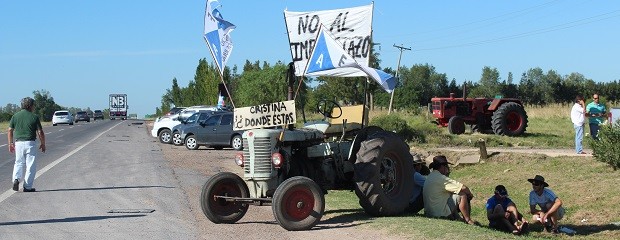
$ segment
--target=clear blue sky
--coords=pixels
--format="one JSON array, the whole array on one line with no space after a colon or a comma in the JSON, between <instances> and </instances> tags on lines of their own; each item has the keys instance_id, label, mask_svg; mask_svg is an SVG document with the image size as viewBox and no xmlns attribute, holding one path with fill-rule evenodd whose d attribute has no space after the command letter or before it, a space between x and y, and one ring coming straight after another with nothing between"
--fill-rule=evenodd
<instances>
[{"instance_id":1,"label":"clear blue sky","mask_svg":"<svg viewBox=\"0 0 620 240\"><path fill-rule=\"evenodd\" d=\"M89 1L67 0L15 1L0 0L0 107L10 103L17 104L22 97L31 96L34 90L48 90L58 104L68 107L103 109L108 107L108 93L127 93L131 113L136 113L141 117L155 112L165 91L176 76L182 87L193 79L198 60L204 58L213 62L202 36L205 0L162 1L126 0ZM521 74L531 68L539 67L546 71L553 69L562 75L578 72L597 82L606 82L620 79L618 56L620 52L620 1L542 1L536 0L514 1L390 1L374 2L373 37L380 44L381 67L396 68L399 52L393 44L413 48L402 53L401 65L409 67L415 64L432 64L438 73L446 73L449 79L478 81L484 66L497 68L503 81L511 71L517 83ZM221 0L221 11L225 19L238 26L232 33L234 49L227 65L242 67L246 59L266 61L272 64L279 60L286 63L291 61L283 13L285 8L291 11L312 11L369 5L371 1L298 0L248 1Z\"/></svg>"}]
</instances>

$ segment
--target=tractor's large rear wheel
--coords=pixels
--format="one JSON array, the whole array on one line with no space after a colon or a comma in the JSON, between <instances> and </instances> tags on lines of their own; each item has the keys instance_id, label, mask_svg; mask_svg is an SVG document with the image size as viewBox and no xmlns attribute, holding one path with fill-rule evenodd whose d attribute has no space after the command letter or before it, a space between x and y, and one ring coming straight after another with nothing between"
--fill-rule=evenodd
<instances>
[{"instance_id":1,"label":"tractor's large rear wheel","mask_svg":"<svg viewBox=\"0 0 620 240\"><path fill-rule=\"evenodd\" d=\"M454 134L459 135L464 133L465 131L465 123L462 117L458 116L454 116L450 118L448 124L448 129L450 134Z\"/></svg>"},{"instance_id":2,"label":"tractor's large rear wheel","mask_svg":"<svg viewBox=\"0 0 620 240\"><path fill-rule=\"evenodd\" d=\"M229 201L221 197L234 197L249 198L249 191L247 186L243 180L236 174L228 172L219 172L209 178L203 186L200 198L201 209L208 219L214 223L234 223L241 219L246 213L249 207L248 203Z\"/></svg>"},{"instance_id":3,"label":"tractor's large rear wheel","mask_svg":"<svg viewBox=\"0 0 620 240\"><path fill-rule=\"evenodd\" d=\"M357 153L357 159L354 165L356 188L356 193L359 199L360 204L368 215L377 216L392 216L402 213L408 205L413 189L413 182L411 178L413 174L413 158L409 151L409 147L399 136L391 132L383 131L369 136L368 140L362 142L359 150Z\"/></svg>"},{"instance_id":4,"label":"tractor's large rear wheel","mask_svg":"<svg viewBox=\"0 0 620 240\"><path fill-rule=\"evenodd\" d=\"M494 133L498 135L517 136L523 134L526 130L528 123L528 118L523 106L515 102L506 102L499 107L493 114L492 119L492 126Z\"/></svg>"},{"instance_id":5,"label":"tractor's large rear wheel","mask_svg":"<svg viewBox=\"0 0 620 240\"><path fill-rule=\"evenodd\" d=\"M320 187L313 181L307 177L297 176L286 180L279 185L274 194L272 202L272 210L277 222L285 229L291 231L309 230L318 223L323 215L325 206L325 202L324 195Z\"/></svg>"}]
</instances>

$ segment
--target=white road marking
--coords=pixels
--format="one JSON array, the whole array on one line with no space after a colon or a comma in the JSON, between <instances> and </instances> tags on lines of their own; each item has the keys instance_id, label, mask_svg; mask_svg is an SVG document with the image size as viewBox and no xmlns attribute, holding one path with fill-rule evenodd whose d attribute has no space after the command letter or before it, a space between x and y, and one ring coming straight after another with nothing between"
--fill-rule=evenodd
<instances>
[{"instance_id":1,"label":"white road marking","mask_svg":"<svg viewBox=\"0 0 620 240\"><path fill-rule=\"evenodd\" d=\"M121 121L107 130L99 134L89 141L85 143L79 147L59 158L52 162L42 169L37 171L36 175L35 176L35 180L49 170L58 164L71 156L79 151L86 146L94 141L98 138L123 122ZM0 203L15 193L16 192L11 189L6 191L1 195L0 196Z\"/></svg>"}]
</instances>

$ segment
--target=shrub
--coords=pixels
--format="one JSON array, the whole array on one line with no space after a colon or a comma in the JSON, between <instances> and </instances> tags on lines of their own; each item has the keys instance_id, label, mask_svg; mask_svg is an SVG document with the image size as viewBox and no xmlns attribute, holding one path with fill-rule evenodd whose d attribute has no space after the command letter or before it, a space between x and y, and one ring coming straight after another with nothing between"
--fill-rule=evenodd
<instances>
[{"instance_id":1,"label":"shrub","mask_svg":"<svg viewBox=\"0 0 620 240\"><path fill-rule=\"evenodd\" d=\"M417 132L412 128L408 125L406 120L400 116L396 114L392 114L388 115L383 115L372 118L370 125L379 126L385 130L394 132L400 136L406 141L410 141L414 139L418 142L424 142L424 137L421 133Z\"/></svg>"},{"instance_id":2,"label":"shrub","mask_svg":"<svg viewBox=\"0 0 620 240\"><path fill-rule=\"evenodd\" d=\"M592 140L591 145L593 149L593 154L597 160L608 164L612 166L616 171L620 166L620 121L612 126L608 125L601 126L598 136L599 140L597 141Z\"/></svg>"}]
</instances>

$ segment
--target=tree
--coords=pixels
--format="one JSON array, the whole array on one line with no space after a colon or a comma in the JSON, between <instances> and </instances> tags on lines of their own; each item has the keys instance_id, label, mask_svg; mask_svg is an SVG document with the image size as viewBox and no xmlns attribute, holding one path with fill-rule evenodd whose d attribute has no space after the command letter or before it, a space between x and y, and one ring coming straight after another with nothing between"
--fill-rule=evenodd
<instances>
[{"instance_id":1,"label":"tree","mask_svg":"<svg viewBox=\"0 0 620 240\"><path fill-rule=\"evenodd\" d=\"M35 103L35 113L44 121L51 121L53 113L58 110L62 110L62 107L55 103L54 99L48 91L44 90L37 90L33 92Z\"/></svg>"},{"instance_id":2,"label":"tree","mask_svg":"<svg viewBox=\"0 0 620 240\"><path fill-rule=\"evenodd\" d=\"M499 72L496 68L492 68L486 65L482 70L482 74L477 86L471 92L471 96L478 97L484 97L491 98L501 93L501 90Z\"/></svg>"}]
</instances>

